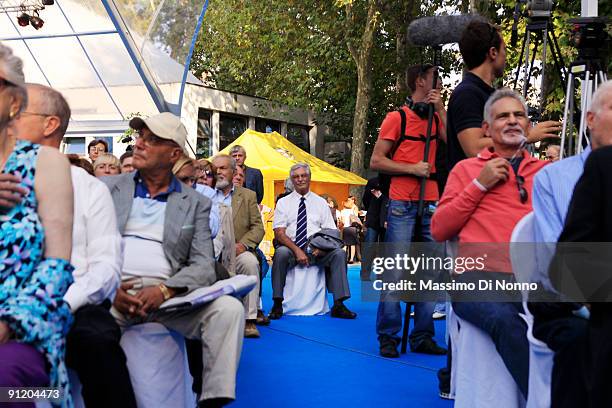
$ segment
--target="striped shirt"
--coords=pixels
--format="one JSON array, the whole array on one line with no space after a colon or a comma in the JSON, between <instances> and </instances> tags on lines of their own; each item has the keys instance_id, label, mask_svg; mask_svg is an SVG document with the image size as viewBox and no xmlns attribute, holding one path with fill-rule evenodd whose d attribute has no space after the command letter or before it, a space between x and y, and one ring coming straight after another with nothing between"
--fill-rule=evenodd
<instances>
[{"instance_id":1,"label":"striped shirt","mask_svg":"<svg viewBox=\"0 0 612 408\"><path fill-rule=\"evenodd\" d=\"M555 246L549 243L556 243L563 229L568 210L576 184L583 172L585 162L591 151L590 145L582 153L551 164L543 168L535 177L532 192L532 199L534 215L534 237L536 242L541 243L536 249L538 270L531 280L535 282L541 282L551 289L548 277L548 266L555 250Z\"/></svg>"}]
</instances>

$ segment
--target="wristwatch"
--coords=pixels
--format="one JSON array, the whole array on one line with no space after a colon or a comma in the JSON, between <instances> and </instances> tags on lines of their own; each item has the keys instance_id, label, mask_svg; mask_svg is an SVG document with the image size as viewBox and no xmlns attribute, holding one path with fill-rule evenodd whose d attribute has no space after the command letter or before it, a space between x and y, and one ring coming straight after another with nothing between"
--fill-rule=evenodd
<instances>
[{"instance_id":1,"label":"wristwatch","mask_svg":"<svg viewBox=\"0 0 612 408\"><path fill-rule=\"evenodd\" d=\"M162 283L158 285L158 287L160 290L163 296L164 301L168 300L171 296L169 291L167 287Z\"/></svg>"}]
</instances>

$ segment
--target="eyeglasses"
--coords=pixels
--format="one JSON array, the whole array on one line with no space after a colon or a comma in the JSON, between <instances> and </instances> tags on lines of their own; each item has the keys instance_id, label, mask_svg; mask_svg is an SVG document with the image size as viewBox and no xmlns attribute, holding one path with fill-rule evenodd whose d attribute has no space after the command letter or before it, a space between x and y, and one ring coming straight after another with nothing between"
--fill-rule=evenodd
<instances>
[{"instance_id":1,"label":"eyeglasses","mask_svg":"<svg viewBox=\"0 0 612 408\"><path fill-rule=\"evenodd\" d=\"M169 145L170 143L174 143L173 141L161 138L151 133L151 134L147 135L143 135L141 130L136 130L134 133L134 140L141 140L149 147L164 145Z\"/></svg>"},{"instance_id":2,"label":"eyeglasses","mask_svg":"<svg viewBox=\"0 0 612 408\"><path fill-rule=\"evenodd\" d=\"M519 193L519 197L522 204L526 203L528 199L528 193L524 186L525 182L525 180L523 176L518 175L516 176L517 182L517 186Z\"/></svg>"},{"instance_id":3,"label":"eyeglasses","mask_svg":"<svg viewBox=\"0 0 612 408\"><path fill-rule=\"evenodd\" d=\"M214 173L213 175L212 171L204 171L205 177L208 178L214 178Z\"/></svg>"},{"instance_id":4,"label":"eyeglasses","mask_svg":"<svg viewBox=\"0 0 612 408\"><path fill-rule=\"evenodd\" d=\"M179 181L190 186L192 186L195 184L196 180L196 178L192 176L187 176L179 178Z\"/></svg>"},{"instance_id":5,"label":"eyeglasses","mask_svg":"<svg viewBox=\"0 0 612 408\"><path fill-rule=\"evenodd\" d=\"M43 113L39 113L27 111L24 111L20 113L23 115L24 115L41 116L41 117L56 116L54 115Z\"/></svg>"}]
</instances>

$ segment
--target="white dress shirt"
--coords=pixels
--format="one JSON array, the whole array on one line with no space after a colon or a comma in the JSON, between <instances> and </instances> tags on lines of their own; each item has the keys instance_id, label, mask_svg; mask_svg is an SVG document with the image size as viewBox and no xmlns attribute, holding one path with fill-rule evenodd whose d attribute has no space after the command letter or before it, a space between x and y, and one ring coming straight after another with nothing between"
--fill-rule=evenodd
<instances>
[{"instance_id":1,"label":"white dress shirt","mask_svg":"<svg viewBox=\"0 0 612 408\"><path fill-rule=\"evenodd\" d=\"M63 298L70 306L73 313L81 307L88 304L99 304L106 299L113 299L120 280L123 256L122 257L121 237L118 230L114 205L109 191L105 184L78 167L71 166L72 179L74 196L74 211L72 253L71 262L75 268L73 273L74 281Z\"/></svg>"},{"instance_id":2,"label":"white dress shirt","mask_svg":"<svg viewBox=\"0 0 612 408\"><path fill-rule=\"evenodd\" d=\"M314 193L309 191L305 196L305 200L307 219L307 238L325 228L337 229L335 224L328 204L323 198ZM282 198L277 202L274 214L273 228L286 228L285 234L293 241L295 241L296 230L297 226L297 218L301 195L294 190L292 193Z\"/></svg>"}]
</instances>

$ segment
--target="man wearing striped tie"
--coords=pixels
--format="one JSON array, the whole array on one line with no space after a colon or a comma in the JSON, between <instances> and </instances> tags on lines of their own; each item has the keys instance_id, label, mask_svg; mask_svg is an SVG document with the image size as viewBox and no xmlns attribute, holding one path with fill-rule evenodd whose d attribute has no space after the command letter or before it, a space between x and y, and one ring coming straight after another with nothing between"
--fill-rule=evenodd
<instances>
[{"instance_id":1,"label":"man wearing striped tie","mask_svg":"<svg viewBox=\"0 0 612 408\"><path fill-rule=\"evenodd\" d=\"M288 270L298 264L306 266L312 264L330 268L328 286L334 294L334 304L331 310L331 317L353 319L357 316L342 303L351 296L347 276L346 253L340 248L327 252L316 249L311 251L307 244L308 238L324 228L336 229L329 207L324 199L309 190L310 186L311 171L308 165L304 163L298 163L291 167L290 176L295 188L293 192L279 200L276 205L273 227L277 244L272 267L273 295L274 305L269 315L270 319L279 319L283 314L282 304L284 287Z\"/></svg>"}]
</instances>

